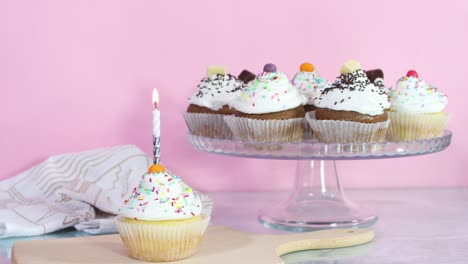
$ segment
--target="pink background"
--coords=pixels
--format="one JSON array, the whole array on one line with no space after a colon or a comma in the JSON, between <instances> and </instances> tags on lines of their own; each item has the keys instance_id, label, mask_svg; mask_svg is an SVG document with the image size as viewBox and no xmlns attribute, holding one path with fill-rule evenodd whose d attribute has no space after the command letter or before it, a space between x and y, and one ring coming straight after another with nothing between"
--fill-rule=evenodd
<instances>
[{"instance_id":1,"label":"pink background","mask_svg":"<svg viewBox=\"0 0 468 264\"><path fill-rule=\"evenodd\" d=\"M339 67L347 58L359 59L365 69L379 67L384 70L387 82L391 85L410 68L416 69L422 78L438 86L449 95L450 128L454 133L453 143L447 151L433 155L403 159L339 162L345 187L468 186L467 88L468 1L391 1L223 1L87 1L4 1L0 3L0 84L2 101L0 105L0 178L8 178L53 154L85 150L97 147L133 143L151 154L151 91L154 86L160 90L162 118L162 153L164 163L194 186L206 190L225 190L282 189L291 188L295 161L272 161L224 157L207 154L192 149L185 137L186 128L181 114L187 106L187 99L194 91L208 64L223 64L235 75L245 68L258 73L266 62L273 62L291 77L305 59L312 62L323 76L332 79L338 74Z\"/></svg>"}]
</instances>

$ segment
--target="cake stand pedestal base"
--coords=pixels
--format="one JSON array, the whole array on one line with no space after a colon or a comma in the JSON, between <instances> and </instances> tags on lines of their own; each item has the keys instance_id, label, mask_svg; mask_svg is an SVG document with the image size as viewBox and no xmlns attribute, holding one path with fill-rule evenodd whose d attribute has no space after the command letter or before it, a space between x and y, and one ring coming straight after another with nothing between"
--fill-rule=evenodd
<instances>
[{"instance_id":1,"label":"cake stand pedestal base","mask_svg":"<svg viewBox=\"0 0 468 264\"><path fill-rule=\"evenodd\" d=\"M264 226L282 230L302 232L320 229L333 228L367 227L375 223L378 218L373 212L366 208L356 205L345 198L343 191L340 185L336 167L336 161L332 160L298 160L294 191L287 200L279 204L269 208L261 209L258 219Z\"/></svg>"}]
</instances>

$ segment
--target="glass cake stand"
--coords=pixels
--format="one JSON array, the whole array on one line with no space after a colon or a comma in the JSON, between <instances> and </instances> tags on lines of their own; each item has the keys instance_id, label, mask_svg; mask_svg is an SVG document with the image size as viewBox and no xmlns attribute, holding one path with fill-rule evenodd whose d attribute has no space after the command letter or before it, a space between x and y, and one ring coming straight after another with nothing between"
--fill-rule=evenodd
<instances>
[{"instance_id":1,"label":"glass cake stand","mask_svg":"<svg viewBox=\"0 0 468 264\"><path fill-rule=\"evenodd\" d=\"M286 201L268 208L261 209L258 218L264 226L290 231L307 231L325 228L346 227L368 227L377 221L377 215L365 207L355 204L347 199L339 182L336 163L337 160L355 160L378 159L406 157L429 154L444 150L450 145L452 133L446 129L443 136L426 140L399 142L332 144L321 143L315 140L309 140L298 143L266 143L210 138L187 134L189 141L194 148L209 153L239 157L267 159L297 160L297 166L294 190Z\"/></svg>"}]
</instances>

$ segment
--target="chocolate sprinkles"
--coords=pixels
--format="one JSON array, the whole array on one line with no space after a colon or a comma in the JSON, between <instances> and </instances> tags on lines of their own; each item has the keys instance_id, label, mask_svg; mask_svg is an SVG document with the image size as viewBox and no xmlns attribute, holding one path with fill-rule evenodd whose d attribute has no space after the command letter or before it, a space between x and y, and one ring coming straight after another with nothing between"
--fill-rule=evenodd
<instances>
[{"instance_id":1,"label":"chocolate sprinkles","mask_svg":"<svg viewBox=\"0 0 468 264\"><path fill-rule=\"evenodd\" d=\"M230 74L223 75L219 74L215 74L214 77L208 78L203 78L198 86L198 92L195 96L199 98L204 98L202 97L206 95L210 95L213 97L217 94L221 94L223 89L223 88L231 86L233 84L239 84L228 90L223 91L226 93L233 93L240 90L244 87L244 84L241 82L234 76ZM217 93L210 92L213 88L213 86Z\"/></svg>"}]
</instances>

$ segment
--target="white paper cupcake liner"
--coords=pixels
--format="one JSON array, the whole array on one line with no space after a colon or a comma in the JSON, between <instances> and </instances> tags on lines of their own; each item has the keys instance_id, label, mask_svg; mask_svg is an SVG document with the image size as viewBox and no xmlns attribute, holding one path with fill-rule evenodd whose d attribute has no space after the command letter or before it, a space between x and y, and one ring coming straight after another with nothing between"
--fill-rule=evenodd
<instances>
[{"instance_id":1,"label":"white paper cupcake liner","mask_svg":"<svg viewBox=\"0 0 468 264\"><path fill-rule=\"evenodd\" d=\"M195 191L198 196L199 196L202 203L202 210L201 215L204 216L210 216L212 212L213 208L213 203L211 199L209 196L203 193L196 191Z\"/></svg>"},{"instance_id":2,"label":"white paper cupcake liner","mask_svg":"<svg viewBox=\"0 0 468 264\"><path fill-rule=\"evenodd\" d=\"M309 124L306 118L303 118L303 139L306 140L310 140L314 138L312 127Z\"/></svg>"},{"instance_id":3,"label":"white paper cupcake liner","mask_svg":"<svg viewBox=\"0 0 468 264\"><path fill-rule=\"evenodd\" d=\"M449 115L445 113L423 114L408 114L392 112L389 112L389 116L391 123L389 129L389 139L395 141L408 141L426 139L442 136L449 120Z\"/></svg>"},{"instance_id":4,"label":"white paper cupcake liner","mask_svg":"<svg viewBox=\"0 0 468 264\"><path fill-rule=\"evenodd\" d=\"M319 120L315 119L315 112L310 112L306 114L306 118L312 128L315 136L320 142L329 143L363 143L380 142L385 140L388 127L390 123L390 120L383 122L369 124L356 122L347 121L325 120Z\"/></svg>"},{"instance_id":5,"label":"white paper cupcake liner","mask_svg":"<svg viewBox=\"0 0 468 264\"><path fill-rule=\"evenodd\" d=\"M157 262L162 261L173 261L187 258L195 254L198 250L203 236L207 228L211 216L203 216L200 220L184 223L168 223L158 224L157 222L137 221L125 221L124 216L118 216L115 220L116 225L120 235L127 249L130 257L140 260Z\"/></svg>"},{"instance_id":6,"label":"white paper cupcake liner","mask_svg":"<svg viewBox=\"0 0 468 264\"><path fill-rule=\"evenodd\" d=\"M233 135L230 129L227 125L224 120L225 115L217 114L193 113L184 112L184 118L188 127L190 132L194 135L213 138L232 139Z\"/></svg>"},{"instance_id":7,"label":"white paper cupcake liner","mask_svg":"<svg viewBox=\"0 0 468 264\"><path fill-rule=\"evenodd\" d=\"M224 119L231 130L235 138L240 140L256 142L265 142L263 143L272 142L276 143L283 142L299 142L302 140L303 130L303 118L298 118L283 120L263 120L239 117L231 116L225 116Z\"/></svg>"}]
</instances>

